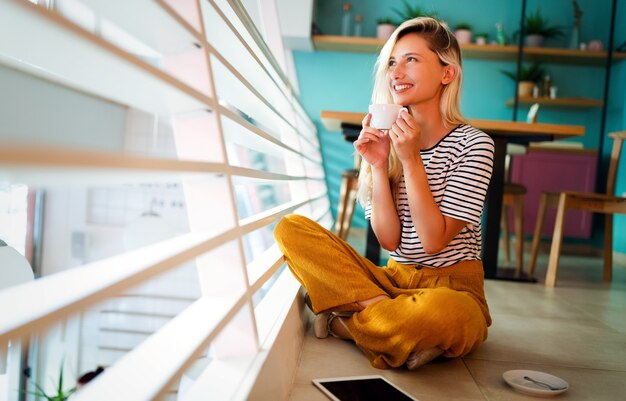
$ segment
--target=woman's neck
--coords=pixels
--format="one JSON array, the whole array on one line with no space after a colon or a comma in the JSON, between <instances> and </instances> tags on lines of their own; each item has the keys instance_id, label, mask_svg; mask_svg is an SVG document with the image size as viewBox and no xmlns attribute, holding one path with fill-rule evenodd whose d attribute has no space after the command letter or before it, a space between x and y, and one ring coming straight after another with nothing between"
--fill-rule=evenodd
<instances>
[{"instance_id":1,"label":"woman's neck","mask_svg":"<svg viewBox=\"0 0 626 401\"><path fill-rule=\"evenodd\" d=\"M413 116L421 129L420 149L428 149L434 146L448 133L449 129L444 123L439 107L438 101L436 104L426 105L419 105L411 106L411 111Z\"/></svg>"}]
</instances>

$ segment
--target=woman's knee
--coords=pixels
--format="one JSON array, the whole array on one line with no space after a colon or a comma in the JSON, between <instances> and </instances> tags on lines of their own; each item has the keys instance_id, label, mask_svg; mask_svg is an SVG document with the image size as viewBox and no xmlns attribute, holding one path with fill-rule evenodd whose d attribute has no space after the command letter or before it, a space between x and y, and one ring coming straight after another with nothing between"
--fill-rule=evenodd
<instances>
[{"instance_id":1,"label":"woman's knee","mask_svg":"<svg viewBox=\"0 0 626 401\"><path fill-rule=\"evenodd\" d=\"M416 301L415 297L420 297L421 307L431 312L430 315L440 322L446 325L465 324L476 319L482 322L484 318L481 308L478 304L471 296L466 293L445 287L428 289L423 290L413 295L413 301Z\"/></svg>"},{"instance_id":2,"label":"woman's knee","mask_svg":"<svg viewBox=\"0 0 626 401\"><path fill-rule=\"evenodd\" d=\"M278 243L282 243L291 236L296 235L297 232L306 226L308 226L312 221L309 219L307 217L295 214L288 214L281 219L276 225L274 229L274 236Z\"/></svg>"}]
</instances>

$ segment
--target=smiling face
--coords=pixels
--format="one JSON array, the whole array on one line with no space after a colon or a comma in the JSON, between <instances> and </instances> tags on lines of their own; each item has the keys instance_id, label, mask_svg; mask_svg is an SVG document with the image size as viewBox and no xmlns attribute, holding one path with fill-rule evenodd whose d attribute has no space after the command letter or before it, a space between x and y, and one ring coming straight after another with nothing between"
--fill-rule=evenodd
<instances>
[{"instance_id":1,"label":"smiling face","mask_svg":"<svg viewBox=\"0 0 626 401\"><path fill-rule=\"evenodd\" d=\"M454 68L442 65L437 54L428 48L428 43L424 37L416 33L409 33L398 40L393 49L388 64L387 79L394 103L409 106L422 106L427 105L439 107L442 87L451 81L454 76Z\"/></svg>"}]
</instances>

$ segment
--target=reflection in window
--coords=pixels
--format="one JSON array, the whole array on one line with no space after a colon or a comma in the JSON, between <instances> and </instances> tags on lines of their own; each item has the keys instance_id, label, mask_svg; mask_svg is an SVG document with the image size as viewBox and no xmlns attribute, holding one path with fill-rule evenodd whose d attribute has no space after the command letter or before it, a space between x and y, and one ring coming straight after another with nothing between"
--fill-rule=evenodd
<instances>
[{"instance_id":1,"label":"reflection in window","mask_svg":"<svg viewBox=\"0 0 626 401\"><path fill-rule=\"evenodd\" d=\"M18 184L0 184L0 238L10 246L14 248L23 255L25 255L27 228L27 205L28 189L26 185Z\"/></svg>"}]
</instances>

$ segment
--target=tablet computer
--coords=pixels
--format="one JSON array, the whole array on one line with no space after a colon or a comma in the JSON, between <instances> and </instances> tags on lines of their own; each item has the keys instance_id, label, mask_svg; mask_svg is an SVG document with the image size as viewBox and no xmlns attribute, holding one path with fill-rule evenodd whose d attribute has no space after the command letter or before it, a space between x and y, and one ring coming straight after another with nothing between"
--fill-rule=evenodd
<instances>
[{"instance_id":1,"label":"tablet computer","mask_svg":"<svg viewBox=\"0 0 626 401\"><path fill-rule=\"evenodd\" d=\"M332 400L337 401L378 401L382 400L389 401L419 401L411 396L383 377L378 375L373 376L364 376L342 377L313 379L313 384Z\"/></svg>"}]
</instances>

